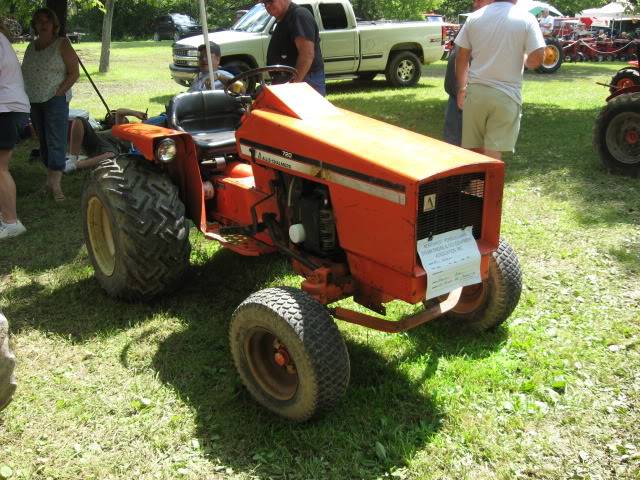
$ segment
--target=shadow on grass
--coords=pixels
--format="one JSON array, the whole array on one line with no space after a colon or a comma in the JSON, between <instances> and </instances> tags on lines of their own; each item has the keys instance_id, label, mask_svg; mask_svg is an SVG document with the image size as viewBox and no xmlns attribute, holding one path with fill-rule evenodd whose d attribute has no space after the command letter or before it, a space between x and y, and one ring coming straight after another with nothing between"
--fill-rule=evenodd
<instances>
[{"instance_id":1,"label":"shadow on grass","mask_svg":"<svg viewBox=\"0 0 640 480\"><path fill-rule=\"evenodd\" d=\"M353 79L355 80L331 80L327 81L326 86L327 94L341 94L358 93L379 92L389 90L392 92L402 92L414 90L420 90L433 88L432 85L422 82L409 89L397 89L391 86L385 79L384 75L380 74L374 80L368 81Z\"/></svg>"},{"instance_id":2,"label":"shadow on grass","mask_svg":"<svg viewBox=\"0 0 640 480\"><path fill-rule=\"evenodd\" d=\"M84 279L57 289L49 289L36 282L11 290L5 312L11 320L14 333L33 328L62 336L78 343L89 342L95 337L127 330L159 314L167 314L181 320L185 328L159 338L151 364L161 381L169 386L196 412L196 435L212 464L219 463L236 471L255 472L269 476L294 476L298 478L366 478L405 466L414 454L428 444L440 428L443 414L438 404L424 389L424 383L436 372L439 357L463 356L475 358L487 355L502 343L502 335L456 337L446 325L424 326L409 333L412 348L402 357L384 358L374 346L346 337L352 372L350 386L338 407L314 421L299 425L282 420L257 405L241 385L230 356L227 331L230 318L236 306L254 291L279 283L289 272L287 259L278 256L251 258L238 256L228 250L219 250L207 261L190 269L187 281L179 291L150 305L118 302L107 297L93 278ZM150 326L121 349L120 362L128 368L128 353L148 341L160 327ZM408 377L402 366L412 356L429 356L418 379ZM384 452L376 451L376 442L383 446Z\"/></svg>"}]
</instances>

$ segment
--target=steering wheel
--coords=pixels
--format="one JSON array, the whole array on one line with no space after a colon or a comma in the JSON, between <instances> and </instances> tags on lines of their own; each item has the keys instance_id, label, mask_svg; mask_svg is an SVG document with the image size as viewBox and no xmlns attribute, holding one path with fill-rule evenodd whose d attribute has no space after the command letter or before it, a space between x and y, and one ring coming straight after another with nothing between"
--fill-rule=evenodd
<instances>
[{"instance_id":1,"label":"steering wheel","mask_svg":"<svg viewBox=\"0 0 640 480\"><path fill-rule=\"evenodd\" d=\"M244 71L232 78L227 84L224 89L225 94L235 97L240 97L243 93L234 92L231 88L234 83L240 81L256 76L260 75L260 86L266 85L264 74L267 73L279 73L285 75L286 81L281 83L286 83L292 80L297 74L297 70L292 67L284 65L272 65L268 66L256 68Z\"/></svg>"}]
</instances>

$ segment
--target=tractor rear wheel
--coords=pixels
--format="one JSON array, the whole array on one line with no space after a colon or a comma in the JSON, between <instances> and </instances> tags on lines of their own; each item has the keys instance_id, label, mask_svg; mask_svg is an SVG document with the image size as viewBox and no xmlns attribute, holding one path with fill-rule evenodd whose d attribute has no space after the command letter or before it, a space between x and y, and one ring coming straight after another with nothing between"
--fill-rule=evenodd
<instances>
[{"instance_id":1,"label":"tractor rear wheel","mask_svg":"<svg viewBox=\"0 0 640 480\"><path fill-rule=\"evenodd\" d=\"M1 312L0 315L0 411L4 409L10 402L16 389L16 380L14 375L15 361L15 357L9 348L8 337L8 330L9 326L7 320Z\"/></svg>"},{"instance_id":2,"label":"tractor rear wheel","mask_svg":"<svg viewBox=\"0 0 640 480\"><path fill-rule=\"evenodd\" d=\"M511 314L517 305L521 294L522 284L520 265L517 256L510 245L505 241L500 239L497 250L493 252L489 265L489 277L483 283L464 287L459 304L446 314L447 318L453 319L476 331L483 331L497 326L504 322Z\"/></svg>"},{"instance_id":3,"label":"tractor rear wheel","mask_svg":"<svg viewBox=\"0 0 640 480\"><path fill-rule=\"evenodd\" d=\"M610 170L627 175L636 176L640 175L640 92L635 92L620 95L611 99L601 111L595 122L593 136L594 147L605 167Z\"/></svg>"},{"instance_id":4,"label":"tractor rear wheel","mask_svg":"<svg viewBox=\"0 0 640 480\"><path fill-rule=\"evenodd\" d=\"M564 57L563 49L559 41L554 38L545 39L546 43L544 54L543 63L535 70L540 73L553 73L559 69L563 61Z\"/></svg>"},{"instance_id":5,"label":"tractor rear wheel","mask_svg":"<svg viewBox=\"0 0 640 480\"><path fill-rule=\"evenodd\" d=\"M420 59L413 53L409 51L401 51L391 55L385 73L386 79L393 87L409 87L417 84L421 76L421 66Z\"/></svg>"},{"instance_id":6,"label":"tractor rear wheel","mask_svg":"<svg viewBox=\"0 0 640 480\"><path fill-rule=\"evenodd\" d=\"M610 82L610 93L612 94L620 89L638 85L640 85L640 72L638 69L630 68L624 68L616 73L612 78Z\"/></svg>"},{"instance_id":7,"label":"tractor rear wheel","mask_svg":"<svg viewBox=\"0 0 640 480\"><path fill-rule=\"evenodd\" d=\"M305 292L292 288L283 287L265 289L250 295L234 312L230 326L230 347L234 362L242 382L257 402L278 415L297 422L305 421L334 406L345 393L350 378L350 367L347 349L340 333L327 309Z\"/></svg>"},{"instance_id":8,"label":"tractor rear wheel","mask_svg":"<svg viewBox=\"0 0 640 480\"><path fill-rule=\"evenodd\" d=\"M147 300L167 291L176 284L186 271L190 252L189 229L185 222L185 208L178 195L178 190L169 178L145 160L131 156L121 156L116 159L100 163L90 174L82 194L82 212L85 242L98 281L110 296L131 300Z\"/></svg>"}]
</instances>

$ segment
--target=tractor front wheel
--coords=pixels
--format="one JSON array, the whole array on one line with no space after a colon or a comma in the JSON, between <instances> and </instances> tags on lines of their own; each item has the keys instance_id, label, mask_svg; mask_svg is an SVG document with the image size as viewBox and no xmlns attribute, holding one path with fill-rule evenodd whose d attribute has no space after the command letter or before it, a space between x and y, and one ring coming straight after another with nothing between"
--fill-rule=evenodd
<instances>
[{"instance_id":1,"label":"tractor front wheel","mask_svg":"<svg viewBox=\"0 0 640 480\"><path fill-rule=\"evenodd\" d=\"M489 274L488 279L479 284L464 287L459 303L445 315L449 318L462 323L476 331L483 331L497 326L504 322L512 313L519 301L522 286L521 271L517 256L510 245L501 238L497 250L493 252L489 265Z\"/></svg>"},{"instance_id":2,"label":"tractor front wheel","mask_svg":"<svg viewBox=\"0 0 640 480\"><path fill-rule=\"evenodd\" d=\"M640 85L640 70L632 68L626 68L617 72L612 78L610 82L610 93L613 94L618 90L624 88Z\"/></svg>"},{"instance_id":3,"label":"tractor front wheel","mask_svg":"<svg viewBox=\"0 0 640 480\"><path fill-rule=\"evenodd\" d=\"M421 66L420 59L413 53L409 51L402 51L392 55L390 59L385 72L386 79L393 87L406 87L415 86L418 82L421 76Z\"/></svg>"},{"instance_id":4,"label":"tractor front wheel","mask_svg":"<svg viewBox=\"0 0 640 480\"><path fill-rule=\"evenodd\" d=\"M620 95L611 99L601 111L595 122L593 137L594 147L604 165L608 169L625 175L636 176L640 175L640 92L635 92Z\"/></svg>"},{"instance_id":5,"label":"tractor front wheel","mask_svg":"<svg viewBox=\"0 0 640 480\"><path fill-rule=\"evenodd\" d=\"M9 326L7 320L1 312L0 314L0 411L4 409L10 402L16 389L16 380L14 376L15 358L9 347L8 338L8 330Z\"/></svg>"},{"instance_id":6,"label":"tractor front wheel","mask_svg":"<svg viewBox=\"0 0 640 480\"><path fill-rule=\"evenodd\" d=\"M297 289L281 287L265 289L250 295L234 312L230 327L230 348L236 368L243 383L253 397L266 408L285 418L301 423L334 406L344 394L349 383L350 369L348 353L341 335L327 309L309 295Z\"/></svg>"},{"instance_id":7,"label":"tractor front wheel","mask_svg":"<svg viewBox=\"0 0 640 480\"><path fill-rule=\"evenodd\" d=\"M553 73L559 69L563 61L564 57L563 49L559 41L553 38L549 38L545 40L546 42L546 46L544 52L544 57L541 65L537 68L537 72L542 73Z\"/></svg>"},{"instance_id":8,"label":"tractor front wheel","mask_svg":"<svg viewBox=\"0 0 640 480\"><path fill-rule=\"evenodd\" d=\"M168 177L145 160L132 156L121 156L116 159L102 162L91 172L84 189L82 199L82 213L85 241L98 283L112 296L129 300L147 300L167 291L178 282L187 269L190 250L188 237L189 231L185 221L185 208L178 195L178 190Z\"/></svg>"}]
</instances>

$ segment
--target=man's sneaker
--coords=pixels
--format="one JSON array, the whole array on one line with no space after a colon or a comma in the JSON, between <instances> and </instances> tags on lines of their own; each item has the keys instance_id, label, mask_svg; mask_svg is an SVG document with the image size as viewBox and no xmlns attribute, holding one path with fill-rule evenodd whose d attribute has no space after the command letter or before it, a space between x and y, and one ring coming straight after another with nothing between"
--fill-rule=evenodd
<instances>
[{"instance_id":1,"label":"man's sneaker","mask_svg":"<svg viewBox=\"0 0 640 480\"><path fill-rule=\"evenodd\" d=\"M74 171L77 169L77 165L75 159L67 157L67 159L65 163L64 173L69 173Z\"/></svg>"},{"instance_id":2,"label":"man's sneaker","mask_svg":"<svg viewBox=\"0 0 640 480\"><path fill-rule=\"evenodd\" d=\"M11 238L18 236L26 232L26 229L22 223L19 220L14 223L9 224L4 222L0 223L0 240Z\"/></svg>"}]
</instances>

